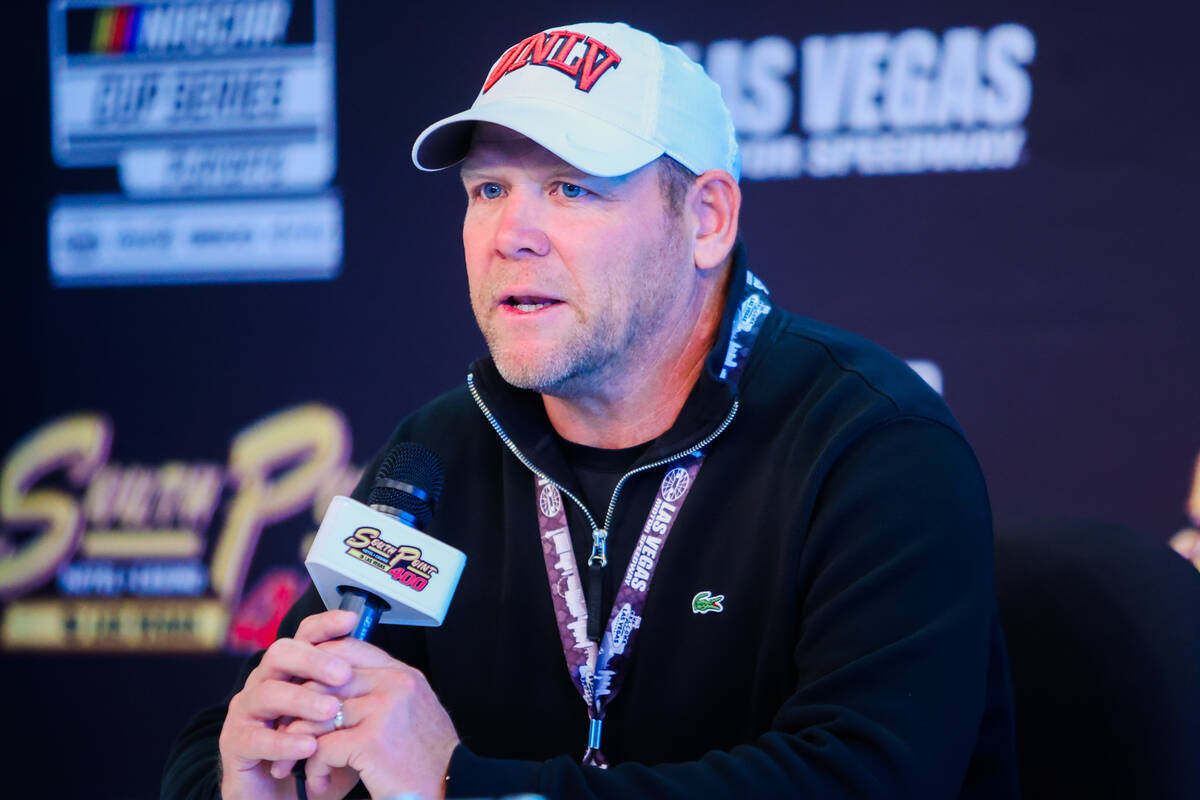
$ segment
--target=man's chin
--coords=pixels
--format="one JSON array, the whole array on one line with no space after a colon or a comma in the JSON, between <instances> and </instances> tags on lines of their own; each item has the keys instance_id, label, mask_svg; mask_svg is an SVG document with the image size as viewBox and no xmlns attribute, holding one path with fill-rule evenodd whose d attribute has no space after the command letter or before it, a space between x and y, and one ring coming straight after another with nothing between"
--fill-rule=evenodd
<instances>
[{"instance_id":1,"label":"man's chin","mask_svg":"<svg viewBox=\"0 0 1200 800\"><path fill-rule=\"evenodd\" d=\"M497 369L506 382L515 387L534 391L544 394L555 394L558 386L568 378L559 370L548 369L545 364L535 364L522 360L492 356Z\"/></svg>"},{"instance_id":2,"label":"man's chin","mask_svg":"<svg viewBox=\"0 0 1200 800\"><path fill-rule=\"evenodd\" d=\"M512 386L556 397L569 398L586 393L590 370L581 369L577 363L564 363L564 359L549 354L538 357L522 354L518 357L511 354L497 354L493 351L493 360L501 376Z\"/></svg>"}]
</instances>

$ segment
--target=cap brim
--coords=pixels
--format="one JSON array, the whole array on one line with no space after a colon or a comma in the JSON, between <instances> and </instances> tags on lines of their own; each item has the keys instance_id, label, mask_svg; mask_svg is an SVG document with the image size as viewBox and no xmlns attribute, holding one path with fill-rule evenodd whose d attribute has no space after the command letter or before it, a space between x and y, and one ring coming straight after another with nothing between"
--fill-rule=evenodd
<instances>
[{"instance_id":1,"label":"cap brim","mask_svg":"<svg viewBox=\"0 0 1200 800\"><path fill-rule=\"evenodd\" d=\"M414 164L423 171L435 171L454 166L467 156L476 122L488 122L508 128L529 138L583 172L604 177L623 175L642 167L663 154L664 148L594 116L574 108L542 99L524 98L510 98L483 105L440 120L424 130L413 145L412 156Z\"/></svg>"}]
</instances>

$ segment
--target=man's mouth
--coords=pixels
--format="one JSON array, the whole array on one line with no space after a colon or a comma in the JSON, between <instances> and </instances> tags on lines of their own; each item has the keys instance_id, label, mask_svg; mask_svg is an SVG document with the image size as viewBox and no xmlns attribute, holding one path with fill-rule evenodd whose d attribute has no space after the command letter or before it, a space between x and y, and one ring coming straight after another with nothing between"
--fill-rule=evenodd
<instances>
[{"instance_id":1,"label":"man's mouth","mask_svg":"<svg viewBox=\"0 0 1200 800\"><path fill-rule=\"evenodd\" d=\"M536 296L508 296L502 303L523 313L531 313L555 305L559 304L563 301L551 298Z\"/></svg>"}]
</instances>

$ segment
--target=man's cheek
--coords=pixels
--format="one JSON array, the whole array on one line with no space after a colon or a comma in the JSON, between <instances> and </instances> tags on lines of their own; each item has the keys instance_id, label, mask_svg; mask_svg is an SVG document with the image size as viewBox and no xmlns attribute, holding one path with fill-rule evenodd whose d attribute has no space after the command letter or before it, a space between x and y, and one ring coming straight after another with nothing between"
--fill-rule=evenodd
<instances>
[{"instance_id":1,"label":"man's cheek","mask_svg":"<svg viewBox=\"0 0 1200 800\"><path fill-rule=\"evenodd\" d=\"M490 252L495 234L494 227L482 211L473 207L468 209L464 218L462 235L464 248L469 264L473 253L480 254Z\"/></svg>"},{"instance_id":2,"label":"man's cheek","mask_svg":"<svg viewBox=\"0 0 1200 800\"><path fill-rule=\"evenodd\" d=\"M484 327L488 314L495 311L494 297L496 290L488 285L487 281L478 276L468 272L469 301L477 323L480 327Z\"/></svg>"}]
</instances>

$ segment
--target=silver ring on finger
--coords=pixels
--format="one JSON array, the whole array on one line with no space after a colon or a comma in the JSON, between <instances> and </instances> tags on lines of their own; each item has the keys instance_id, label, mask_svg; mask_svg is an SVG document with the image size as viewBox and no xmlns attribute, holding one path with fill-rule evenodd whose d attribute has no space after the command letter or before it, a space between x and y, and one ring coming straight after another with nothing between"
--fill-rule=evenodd
<instances>
[{"instance_id":1,"label":"silver ring on finger","mask_svg":"<svg viewBox=\"0 0 1200 800\"><path fill-rule=\"evenodd\" d=\"M342 701L339 700L338 706L338 710L333 719L333 726L336 731L344 727L345 723L345 719L343 711L343 706Z\"/></svg>"}]
</instances>

